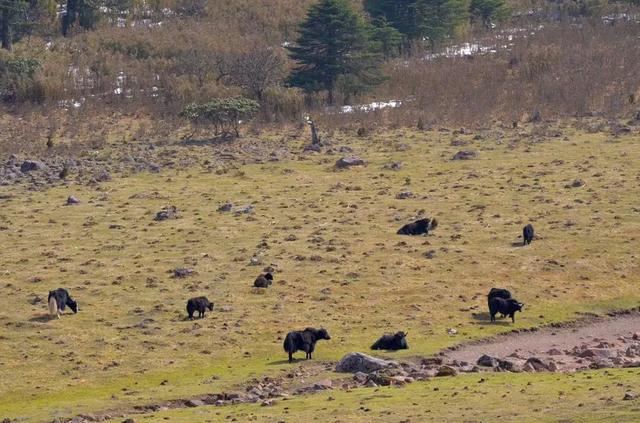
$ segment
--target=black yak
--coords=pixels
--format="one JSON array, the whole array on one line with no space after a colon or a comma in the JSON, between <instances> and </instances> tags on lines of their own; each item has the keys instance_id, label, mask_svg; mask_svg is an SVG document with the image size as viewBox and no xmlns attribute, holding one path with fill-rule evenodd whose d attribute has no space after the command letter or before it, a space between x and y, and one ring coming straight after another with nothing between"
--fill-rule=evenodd
<instances>
[{"instance_id":1,"label":"black yak","mask_svg":"<svg viewBox=\"0 0 640 423\"><path fill-rule=\"evenodd\" d=\"M406 339L407 333L399 331L394 334L386 334L379 338L371 347L372 350L393 350L408 349L408 345Z\"/></svg>"},{"instance_id":2,"label":"black yak","mask_svg":"<svg viewBox=\"0 0 640 423\"><path fill-rule=\"evenodd\" d=\"M523 245L526 245L531 243L534 237L534 229L532 225L531 224L527 224L523 229Z\"/></svg>"},{"instance_id":3,"label":"black yak","mask_svg":"<svg viewBox=\"0 0 640 423\"><path fill-rule=\"evenodd\" d=\"M197 297L189 299L187 303L187 309L189 320L193 319L194 312L198 312L200 318L204 318L206 309L209 309L209 311L213 311L214 304L205 297L201 296L202 297Z\"/></svg>"},{"instance_id":4,"label":"black yak","mask_svg":"<svg viewBox=\"0 0 640 423\"><path fill-rule=\"evenodd\" d=\"M415 235L428 234L429 230L433 230L437 227L438 223L436 219L431 219L425 218L416 221L412 223L405 225L397 231L397 234L404 235Z\"/></svg>"},{"instance_id":5,"label":"black yak","mask_svg":"<svg viewBox=\"0 0 640 423\"><path fill-rule=\"evenodd\" d=\"M78 313L78 305L76 301L72 299L67 290L60 288L49 292L48 297L48 301L49 313L52 315L56 315L59 319L67 305L74 313Z\"/></svg>"},{"instance_id":6,"label":"black yak","mask_svg":"<svg viewBox=\"0 0 640 423\"><path fill-rule=\"evenodd\" d=\"M488 295L488 303L490 307L491 298L497 297L505 299L509 299L512 298L511 294L508 290L500 288L491 288L491 289ZM505 317L504 313L501 317Z\"/></svg>"},{"instance_id":7,"label":"black yak","mask_svg":"<svg viewBox=\"0 0 640 423\"><path fill-rule=\"evenodd\" d=\"M331 338L325 329L306 328L302 331L295 331L289 332L285 338L283 345L285 352L287 352L289 357L289 363L293 362L293 354L299 350L306 352L306 359L311 359L315 349L315 345L318 340L330 340Z\"/></svg>"},{"instance_id":8,"label":"black yak","mask_svg":"<svg viewBox=\"0 0 640 423\"><path fill-rule=\"evenodd\" d=\"M254 287L261 288L266 288L270 286L272 284L273 280L273 275L270 273L265 273L267 274L262 274L257 277L254 282Z\"/></svg>"},{"instance_id":9,"label":"black yak","mask_svg":"<svg viewBox=\"0 0 640 423\"><path fill-rule=\"evenodd\" d=\"M491 322L495 322L495 315L500 312L502 315L511 317L514 324L515 322L515 312L522 311L523 303L519 303L516 299L510 298L511 299L506 299L498 297L493 297L489 302L489 310L491 318Z\"/></svg>"}]
</instances>

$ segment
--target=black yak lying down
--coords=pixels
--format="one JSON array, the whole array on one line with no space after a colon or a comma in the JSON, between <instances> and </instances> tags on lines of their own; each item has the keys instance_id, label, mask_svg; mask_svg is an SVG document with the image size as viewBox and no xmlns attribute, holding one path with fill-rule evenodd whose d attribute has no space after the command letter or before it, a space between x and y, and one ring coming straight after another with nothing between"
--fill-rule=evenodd
<instances>
[{"instance_id":1,"label":"black yak lying down","mask_svg":"<svg viewBox=\"0 0 640 423\"><path fill-rule=\"evenodd\" d=\"M78 310L78 306L76 301L72 299L67 290L61 288L57 289L49 292L48 297L48 303L49 311L51 315L56 315L59 319L64 310L67 305L76 314Z\"/></svg>"},{"instance_id":2,"label":"black yak lying down","mask_svg":"<svg viewBox=\"0 0 640 423\"><path fill-rule=\"evenodd\" d=\"M266 288L270 286L272 284L273 280L273 275L270 273L265 273L267 274L262 274L258 276L254 282L254 287L262 288Z\"/></svg>"},{"instance_id":3,"label":"black yak lying down","mask_svg":"<svg viewBox=\"0 0 640 423\"><path fill-rule=\"evenodd\" d=\"M532 225L531 224L527 224L523 229L523 245L526 245L531 243L534 237L534 229Z\"/></svg>"},{"instance_id":4,"label":"black yak lying down","mask_svg":"<svg viewBox=\"0 0 640 423\"><path fill-rule=\"evenodd\" d=\"M283 344L284 349L288 354L290 364L293 360L293 353L299 350L306 352L306 359L311 359L315 349L315 345L318 340L330 340L331 338L325 329L306 328L302 331L293 331L288 333Z\"/></svg>"},{"instance_id":5,"label":"black yak lying down","mask_svg":"<svg viewBox=\"0 0 640 423\"><path fill-rule=\"evenodd\" d=\"M406 339L407 333L400 331L393 334L385 334L374 343L371 347L372 350L393 350L408 349L408 345Z\"/></svg>"},{"instance_id":6,"label":"black yak lying down","mask_svg":"<svg viewBox=\"0 0 640 423\"><path fill-rule=\"evenodd\" d=\"M515 322L515 312L522 311L523 304L512 298L506 299L498 297L493 297L489 302L489 310L491 318L491 322L495 322L495 315L500 312L502 315L511 317L514 324Z\"/></svg>"},{"instance_id":7,"label":"black yak lying down","mask_svg":"<svg viewBox=\"0 0 640 423\"><path fill-rule=\"evenodd\" d=\"M214 304L205 297L201 296L202 297L197 297L189 299L187 303L187 310L189 319L192 320L195 312L197 311L199 315L197 316L200 318L204 318L206 309L209 309L209 311L213 311Z\"/></svg>"},{"instance_id":8,"label":"black yak lying down","mask_svg":"<svg viewBox=\"0 0 640 423\"><path fill-rule=\"evenodd\" d=\"M428 234L429 230L433 230L437 227L438 223L436 219L431 219L425 218L416 221L412 223L405 225L397 231L397 234L404 235L415 235Z\"/></svg>"}]
</instances>

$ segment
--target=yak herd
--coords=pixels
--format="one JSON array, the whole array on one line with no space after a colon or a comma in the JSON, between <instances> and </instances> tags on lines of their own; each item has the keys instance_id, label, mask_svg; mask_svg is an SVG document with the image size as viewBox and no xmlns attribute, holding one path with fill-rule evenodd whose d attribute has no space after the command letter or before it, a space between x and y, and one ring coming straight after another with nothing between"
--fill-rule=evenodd
<instances>
[{"instance_id":1,"label":"yak herd","mask_svg":"<svg viewBox=\"0 0 640 423\"><path fill-rule=\"evenodd\" d=\"M307 359L311 359L314 351L316 342L320 340L330 340L331 337L325 328L316 329L310 327L303 330L290 332L286 335L283 345L285 351L288 355L289 362L293 362L293 354L298 351L304 351ZM515 324L515 313L522 310L524 304L517 301L508 290L500 288L492 288L488 294L488 305L491 322L495 322L498 313L503 317L510 317ZM49 292L48 301L49 313L59 319L67 306L75 313L79 312L78 304L65 289L59 288ZM392 351L404 349L408 349L407 332L399 331L394 334L385 334L376 341L370 348L374 350L383 350ZM396 232L401 235L426 235L437 227L438 223L436 219L425 218L405 225ZM198 318L203 318L207 309L212 312L214 305L205 296L188 299L186 307L189 321L194 319L194 314L198 312ZM273 282L273 273L266 273L258 276L253 283L255 288L268 288ZM523 246L531 243L534 237L534 230L532 224L527 224L523 229Z\"/></svg>"}]
</instances>

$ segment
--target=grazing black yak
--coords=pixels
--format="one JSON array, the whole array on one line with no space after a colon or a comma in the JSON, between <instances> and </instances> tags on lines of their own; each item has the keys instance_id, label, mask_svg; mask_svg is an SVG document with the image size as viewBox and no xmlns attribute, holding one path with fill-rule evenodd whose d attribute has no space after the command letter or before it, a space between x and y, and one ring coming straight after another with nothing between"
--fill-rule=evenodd
<instances>
[{"instance_id":1,"label":"grazing black yak","mask_svg":"<svg viewBox=\"0 0 640 423\"><path fill-rule=\"evenodd\" d=\"M406 339L407 333L400 331L393 334L385 334L374 343L371 347L372 350L393 350L408 349L408 345Z\"/></svg>"},{"instance_id":2,"label":"grazing black yak","mask_svg":"<svg viewBox=\"0 0 640 423\"><path fill-rule=\"evenodd\" d=\"M425 218L416 221L412 223L405 225L397 231L397 234L404 235L415 235L428 234L429 230L433 230L437 227L438 223L436 219L431 219Z\"/></svg>"},{"instance_id":3,"label":"grazing black yak","mask_svg":"<svg viewBox=\"0 0 640 423\"><path fill-rule=\"evenodd\" d=\"M287 352L289 356L289 363L293 362L293 354L300 349L306 353L306 359L311 359L315 349L315 345L318 340L330 340L331 338L325 329L306 328L302 331L293 331L288 333L284 341L283 345L285 352Z\"/></svg>"},{"instance_id":4,"label":"grazing black yak","mask_svg":"<svg viewBox=\"0 0 640 423\"><path fill-rule=\"evenodd\" d=\"M505 299L509 299L512 298L511 294L508 290L500 288L491 288L491 289L488 295L488 303L490 307L491 298L497 297ZM502 314L502 318L506 315Z\"/></svg>"},{"instance_id":5,"label":"grazing black yak","mask_svg":"<svg viewBox=\"0 0 640 423\"><path fill-rule=\"evenodd\" d=\"M523 245L526 245L531 243L534 237L534 229L532 225L531 224L527 224L523 229Z\"/></svg>"},{"instance_id":6,"label":"grazing black yak","mask_svg":"<svg viewBox=\"0 0 640 423\"><path fill-rule=\"evenodd\" d=\"M57 315L58 319L65 309L67 305L76 314L78 310L78 306L76 301L72 299L67 290L61 288L57 289L49 292L48 297L48 301L49 313L52 315Z\"/></svg>"},{"instance_id":7,"label":"grazing black yak","mask_svg":"<svg viewBox=\"0 0 640 423\"><path fill-rule=\"evenodd\" d=\"M273 280L273 275L270 273L265 273L267 274L262 274L257 277L254 282L254 287L262 288L266 288L272 284Z\"/></svg>"},{"instance_id":8,"label":"grazing black yak","mask_svg":"<svg viewBox=\"0 0 640 423\"><path fill-rule=\"evenodd\" d=\"M201 296L202 297L197 297L189 299L187 303L187 309L189 320L193 319L194 312L199 312L199 318L204 318L206 309L213 310L214 304L205 297Z\"/></svg>"},{"instance_id":9,"label":"grazing black yak","mask_svg":"<svg viewBox=\"0 0 640 423\"><path fill-rule=\"evenodd\" d=\"M511 299L506 299L498 297L493 297L489 302L489 310L491 318L491 322L495 322L495 315L500 312L502 315L511 317L514 324L515 322L515 312L522 311L523 303L519 303L516 299L510 298Z\"/></svg>"}]
</instances>

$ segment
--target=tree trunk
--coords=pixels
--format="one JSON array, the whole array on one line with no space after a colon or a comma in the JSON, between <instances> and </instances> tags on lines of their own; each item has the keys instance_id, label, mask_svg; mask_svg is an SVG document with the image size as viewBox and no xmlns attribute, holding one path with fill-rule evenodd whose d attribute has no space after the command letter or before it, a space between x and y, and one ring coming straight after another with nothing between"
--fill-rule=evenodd
<instances>
[{"instance_id":1,"label":"tree trunk","mask_svg":"<svg viewBox=\"0 0 640 423\"><path fill-rule=\"evenodd\" d=\"M7 5L6 7L2 9L0 20L0 28L1 48L12 52L12 34L10 22L11 13L10 9L11 5Z\"/></svg>"}]
</instances>

